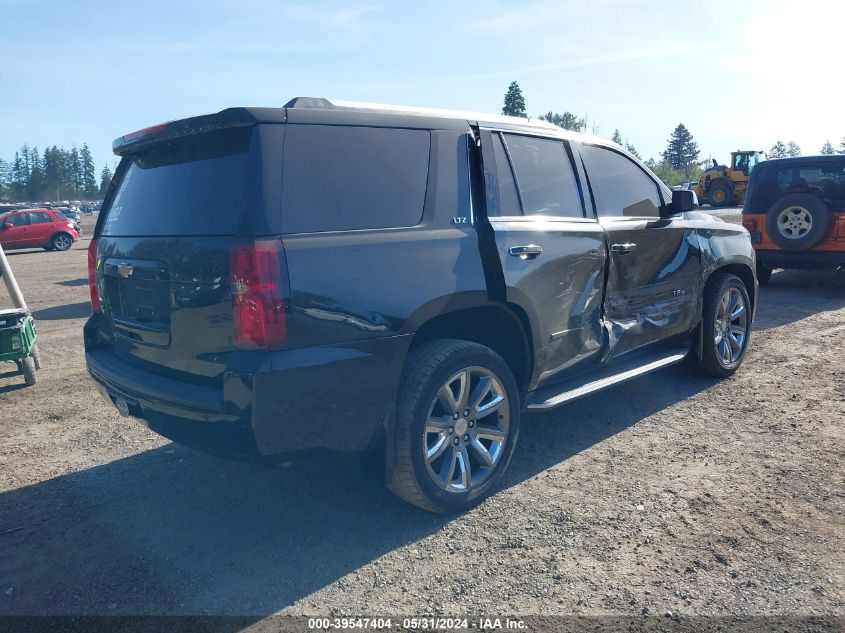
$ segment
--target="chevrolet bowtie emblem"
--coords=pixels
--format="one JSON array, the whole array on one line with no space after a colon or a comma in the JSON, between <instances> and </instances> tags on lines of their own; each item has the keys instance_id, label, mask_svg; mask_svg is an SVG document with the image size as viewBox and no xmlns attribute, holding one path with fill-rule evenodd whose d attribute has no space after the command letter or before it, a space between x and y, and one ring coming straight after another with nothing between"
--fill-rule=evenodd
<instances>
[{"instance_id":1,"label":"chevrolet bowtie emblem","mask_svg":"<svg viewBox=\"0 0 845 633\"><path fill-rule=\"evenodd\" d=\"M119 275L125 278L129 278L133 273L133 268L130 264L122 263L117 266L117 271Z\"/></svg>"}]
</instances>

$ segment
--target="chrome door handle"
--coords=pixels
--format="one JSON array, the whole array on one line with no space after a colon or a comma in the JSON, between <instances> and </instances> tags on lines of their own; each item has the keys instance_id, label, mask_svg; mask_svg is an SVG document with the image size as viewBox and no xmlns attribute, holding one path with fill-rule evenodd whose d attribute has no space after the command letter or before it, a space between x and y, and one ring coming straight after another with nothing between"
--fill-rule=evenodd
<instances>
[{"instance_id":1,"label":"chrome door handle","mask_svg":"<svg viewBox=\"0 0 845 633\"><path fill-rule=\"evenodd\" d=\"M610 248L611 252L622 254L626 254L637 249L637 243L613 243Z\"/></svg>"},{"instance_id":2,"label":"chrome door handle","mask_svg":"<svg viewBox=\"0 0 845 633\"><path fill-rule=\"evenodd\" d=\"M542 247L537 245L524 245L522 246L514 246L509 248L509 254L523 260L534 259L543 253Z\"/></svg>"}]
</instances>

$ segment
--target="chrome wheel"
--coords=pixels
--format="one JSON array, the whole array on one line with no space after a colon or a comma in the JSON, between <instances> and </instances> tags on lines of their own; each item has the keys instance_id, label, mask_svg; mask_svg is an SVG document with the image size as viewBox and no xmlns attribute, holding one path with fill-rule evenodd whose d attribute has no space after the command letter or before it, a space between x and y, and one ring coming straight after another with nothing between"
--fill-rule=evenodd
<instances>
[{"instance_id":1,"label":"chrome wheel","mask_svg":"<svg viewBox=\"0 0 845 633\"><path fill-rule=\"evenodd\" d=\"M740 290L735 287L728 287L722 295L717 305L714 323L714 342L718 358L724 367L731 367L739 361L744 351L747 339L749 318L746 302Z\"/></svg>"},{"instance_id":2,"label":"chrome wheel","mask_svg":"<svg viewBox=\"0 0 845 633\"><path fill-rule=\"evenodd\" d=\"M425 462L430 476L440 488L449 492L466 492L484 483L491 475L502 457L510 426L510 409L506 392L498 378L491 371L474 365L457 372L442 385L430 407L425 427L423 446Z\"/></svg>"},{"instance_id":3,"label":"chrome wheel","mask_svg":"<svg viewBox=\"0 0 845 633\"><path fill-rule=\"evenodd\" d=\"M813 220L812 216L808 210L799 206L791 206L781 211L777 218L777 227L780 234L787 239L799 239L805 236L811 229L813 224Z\"/></svg>"}]
</instances>

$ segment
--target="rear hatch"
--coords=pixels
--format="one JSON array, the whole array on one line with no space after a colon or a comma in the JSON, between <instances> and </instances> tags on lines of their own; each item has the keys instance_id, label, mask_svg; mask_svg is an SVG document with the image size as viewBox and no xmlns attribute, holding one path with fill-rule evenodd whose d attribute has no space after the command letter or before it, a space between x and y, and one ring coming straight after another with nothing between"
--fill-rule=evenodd
<instances>
[{"instance_id":1,"label":"rear hatch","mask_svg":"<svg viewBox=\"0 0 845 633\"><path fill-rule=\"evenodd\" d=\"M233 239L244 228L245 189L249 180L251 148L255 125L241 125L139 143L137 148L122 148L123 156L96 228L97 278L103 312L114 330L114 353L128 363L157 374L208 386L220 386L228 358L235 348L229 266Z\"/></svg>"}]
</instances>

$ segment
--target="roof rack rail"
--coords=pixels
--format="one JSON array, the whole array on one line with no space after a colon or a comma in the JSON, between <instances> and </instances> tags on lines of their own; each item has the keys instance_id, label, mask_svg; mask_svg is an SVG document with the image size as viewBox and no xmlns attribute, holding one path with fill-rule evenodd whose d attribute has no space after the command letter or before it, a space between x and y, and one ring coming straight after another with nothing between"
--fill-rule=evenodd
<instances>
[{"instance_id":1,"label":"roof rack rail","mask_svg":"<svg viewBox=\"0 0 845 633\"><path fill-rule=\"evenodd\" d=\"M282 107L287 108L331 108L335 107L334 104L327 99L318 97L295 97L288 102Z\"/></svg>"},{"instance_id":2,"label":"roof rack rail","mask_svg":"<svg viewBox=\"0 0 845 633\"><path fill-rule=\"evenodd\" d=\"M542 119L525 117L515 117L486 113L466 112L466 111L374 103L339 100L331 101L325 98L309 97L297 97L290 100L284 107L291 109L301 108L348 109L366 110L398 114L403 114L473 120L508 123L561 131L559 127Z\"/></svg>"}]
</instances>

